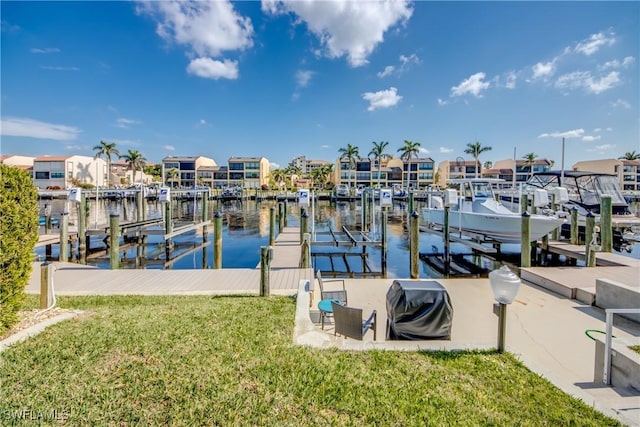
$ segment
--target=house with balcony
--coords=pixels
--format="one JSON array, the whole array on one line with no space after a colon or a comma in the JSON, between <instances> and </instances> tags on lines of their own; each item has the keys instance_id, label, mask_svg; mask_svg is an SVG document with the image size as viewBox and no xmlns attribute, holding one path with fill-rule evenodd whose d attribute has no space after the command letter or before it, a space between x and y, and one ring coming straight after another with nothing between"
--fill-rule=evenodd
<instances>
[{"instance_id":1,"label":"house with balcony","mask_svg":"<svg viewBox=\"0 0 640 427\"><path fill-rule=\"evenodd\" d=\"M321 168L330 163L325 160L318 160L308 159L303 155L294 158L289 164L290 166L299 168L302 174L303 175L310 174L312 170Z\"/></svg>"},{"instance_id":2,"label":"house with balcony","mask_svg":"<svg viewBox=\"0 0 640 427\"><path fill-rule=\"evenodd\" d=\"M351 164L346 158L337 158L334 168L333 182L336 184L346 184L355 187L377 187L379 185L384 188L402 184L404 162L400 158L385 159L381 161L379 166L376 159L361 157Z\"/></svg>"},{"instance_id":3,"label":"house with balcony","mask_svg":"<svg viewBox=\"0 0 640 427\"><path fill-rule=\"evenodd\" d=\"M239 186L243 188L260 188L264 185L268 185L269 167L269 160L264 157L231 157L228 161L228 185L233 186Z\"/></svg>"},{"instance_id":4,"label":"house with balcony","mask_svg":"<svg viewBox=\"0 0 640 427\"><path fill-rule=\"evenodd\" d=\"M202 156L167 156L162 161L162 171L163 185L167 185L173 187L178 187L191 188L200 185L197 181L197 171L204 167L213 167L217 166L216 162L210 158Z\"/></svg>"},{"instance_id":5,"label":"house with balcony","mask_svg":"<svg viewBox=\"0 0 640 427\"><path fill-rule=\"evenodd\" d=\"M447 160L443 161L438 164L438 181L435 185L445 188L447 180L454 179L467 179L476 177L476 169L478 165L475 160L468 161L461 158L454 160ZM482 171L481 166L478 171L478 176L481 176Z\"/></svg>"},{"instance_id":6,"label":"house with balcony","mask_svg":"<svg viewBox=\"0 0 640 427\"><path fill-rule=\"evenodd\" d=\"M612 159L602 159L598 160L581 161L574 164L571 168L576 171L586 171L610 174L617 175L620 184L620 188L624 191L640 191L640 160Z\"/></svg>"},{"instance_id":7,"label":"house with balcony","mask_svg":"<svg viewBox=\"0 0 640 427\"><path fill-rule=\"evenodd\" d=\"M76 155L68 156L44 156L36 157L33 162L33 177L35 186L40 189L54 188L65 189L82 185L88 185L101 187L107 185L107 179L108 173L105 159Z\"/></svg>"},{"instance_id":8,"label":"house with balcony","mask_svg":"<svg viewBox=\"0 0 640 427\"><path fill-rule=\"evenodd\" d=\"M515 160L515 183L524 183L530 178L532 174L542 172L547 172L551 169L552 163L549 159L536 159L532 165L529 165L526 160L521 159L519 160ZM482 177L487 178L494 178L501 179L509 183L514 183L514 159L505 159L494 162L492 169L483 170Z\"/></svg>"}]
</instances>

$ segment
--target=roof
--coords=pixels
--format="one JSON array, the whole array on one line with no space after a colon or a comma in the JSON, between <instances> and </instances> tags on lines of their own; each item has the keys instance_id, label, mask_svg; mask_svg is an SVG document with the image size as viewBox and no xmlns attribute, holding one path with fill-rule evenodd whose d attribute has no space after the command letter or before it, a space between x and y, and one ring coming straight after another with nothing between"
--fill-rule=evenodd
<instances>
[{"instance_id":1,"label":"roof","mask_svg":"<svg viewBox=\"0 0 640 427\"><path fill-rule=\"evenodd\" d=\"M557 171L538 172L534 172L533 176L559 176L563 175L565 177L573 177L575 178L585 176L614 176L616 175L605 173L585 171L581 171L565 170L563 174L562 171L556 170Z\"/></svg>"},{"instance_id":2,"label":"roof","mask_svg":"<svg viewBox=\"0 0 640 427\"><path fill-rule=\"evenodd\" d=\"M74 157L73 155L63 156L52 156L46 155L44 156L40 156L35 158L34 161L40 161L38 162L47 161L64 161L72 157Z\"/></svg>"},{"instance_id":3,"label":"roof","mask_svg":"<svg viewBox=\"0 0 640 427\"><path fill-rule=\"evenodd\" d=\"M259 161L263 159L265 157L231 157L230 156L229 161Z\"/></svg>"}]
</instances>

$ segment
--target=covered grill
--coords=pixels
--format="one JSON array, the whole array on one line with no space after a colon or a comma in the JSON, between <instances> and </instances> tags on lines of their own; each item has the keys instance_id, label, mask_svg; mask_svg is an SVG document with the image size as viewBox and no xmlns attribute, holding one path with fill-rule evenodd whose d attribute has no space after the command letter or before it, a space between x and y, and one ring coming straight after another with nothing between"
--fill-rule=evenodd
<instances>
[{"instance_id":1,"label":"covered grill","mask_svg":"<svg viewBox=\"0 0 640 427\"><path fill-rule=\"evenodd\" d=\"M448 293L439 282L431 280L394 280L387 293L386 299L387 317L386 340L409 340L450 339L453 311Z\"/></svg>"}]
</instances>

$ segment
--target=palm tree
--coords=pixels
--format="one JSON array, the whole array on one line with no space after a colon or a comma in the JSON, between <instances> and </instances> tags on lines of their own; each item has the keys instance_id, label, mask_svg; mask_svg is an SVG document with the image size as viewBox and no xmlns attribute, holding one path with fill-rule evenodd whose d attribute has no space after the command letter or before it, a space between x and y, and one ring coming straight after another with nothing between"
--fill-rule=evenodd
<instances>
[{"instance_id":1,"label":"palm tree","mask_svg":"<svg viewBox=\"0 0 640 427\"><path fill-rule=\"evenodd\" d=\"M128 150L127 154L119 156L125 160L129 167L132 171L132 178L133 184L135 184L136 172L137 168L142 169L146 163L146 158L137 150Z\"/></svg>"},{"instance_id":2,"label":"palm tree","mask_svg":"<svg viewBox=\"0 0 640 427\"><path fill-rule=\"evenodd\" d=\"M411 159L414 157L418 157L419 152L420 142L415 142L408 140L404 140L404 145L396 151L401 152L401 157L403 161L408 162L407 185L407 189L410 185L411 169Z\"/></svg>"},{"instance_id":3,"label":"palm tree","mask_svg":"<svg viewBox=\"0 0 640 427\"><path fill-rule=\"evenodd\" d=\"M349 164L349 186L352 187L351 182L352 171L359 156L359 148L348 143L346 148L341 148L338 150L340 154L341 152L340 160L347 160Z\"/></svg>"},{"instance_id":4,"label":"palm tree","mask_svg":"<svg viewBox=\"0 0 640 427\"><path fill-rule=\"evenodd\" d=\"M467 148L464 152L473 156L475 160L475 178L479 178L479 168L480 170L479 156L484 152L492 150L492 147L488 146L482 146L479 141L475 141L477 142L467 144Z\"/></svg>"},{"instance_id":5,"label":"palm tree","mask_svg":"<svg viewBox=\"0 0 640 427\"><path fill-rule=\"evenodd\" d=\"M116 148L116 143L108 143L101 140L99 144L93 147L96 152L95 159L100 158L104 156L106 158L107 166L107 186L110 187L111 169L111 156L120 156L119 152Z\"/></svg>"},{"instance_id":6,"label":"palm tree","mask_svg":"<svg viewBox=\"0 0 640 427\"><path fill-rule=\"evenodd\" d=\"M381 161L384 159L388 159L391 155L384 153L385 148L389 145L389 142L384 141L378 142L372 141L373 147L371 151L369 152L368 156L374 158L378 163L378 188L380 188L381 176Z\"/></svg>"},{"instance_id":7,"label":"palm tree","mask_svg":"<svg viewBox=\"0 0 640 427\"><path fill-rule=\"evenodd\" d=\"M283 169L273 169L270 174L271 178L275 183L276 185L279 190L283 182L285 182L286 178L286 171Z\"/></svg>"},{"instance_id":8,"label":"palm tree","mask_svg":"<svg viewBox=\"0 0 640 427\"><path fill-rule=\"evenodd\" d=\"M526 167L528 166L530 170L530 177L534 176L533 175L533 166L536 162L537 157L538 157L535 153L531 152L524 155L523 158L525 159L525 163L524 166Z\"/></svg>"},{"instance_id":9,"label":"palm tree","mask_svg":"<svg viewBox=\"0 0 640 427\"><path fill-rule=\"evenodd\" d=\"M619 159L630 160L636 160L640 159L640 153L636 153L635 150L634 151L628 152L625 153L624 156L619 157Z\"/></svg>"},{"instance_id":10,"label":"palm tree","mask_svg":"<svg viewBox=\"0 0 640 427\"><path fill-rule=\"evenodd\" d=\"M176 182L177 181L179 182L180 173L178 169L176 168L170 168L167 172L167 176L172 184ZM178 187L180 186L179 184Z\"/></svg>"},{"instance_id":11,"label":"palm tree","mask_svg":"<svg viewBox=\"0 0 640 427\"><path fill-rule=\"evenodd\" d=\"M493 162L491 161L485 161L484 164L484 168L487 169L491 169L493 165Z\"/></svg>"}]
</instances>

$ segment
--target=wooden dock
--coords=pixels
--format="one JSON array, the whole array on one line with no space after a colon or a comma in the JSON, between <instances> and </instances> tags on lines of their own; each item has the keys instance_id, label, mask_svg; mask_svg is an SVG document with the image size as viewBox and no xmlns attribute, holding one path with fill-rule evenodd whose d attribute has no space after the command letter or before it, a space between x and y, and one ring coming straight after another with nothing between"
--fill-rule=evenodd
<instances>
[{"instance_id":1,"label":"wooden dock","mask_svg":"<svg viewBox=\"0 0 640 427\"><path fill-rule=\"evenodd\" d=\"M109 270L73 263L54 263L54 289L56 295L202 295L259 294L260 282L260 268L249 269L153 270L149 269L129 269ZM277 237L274 249L274 255L269 276L270 292L276 295L293 295L297 293L301 280L313 280L313 270L297 268L300 256L299 233L298 228L287 228ZM34 263L29 285L25 288L27 293L40 294L40 277L41 263Z\"/></svg>"}]
</instances>

